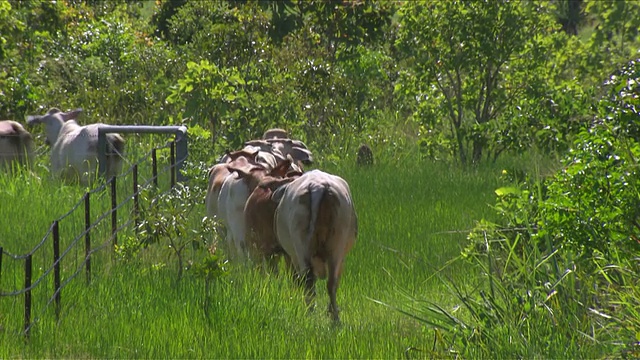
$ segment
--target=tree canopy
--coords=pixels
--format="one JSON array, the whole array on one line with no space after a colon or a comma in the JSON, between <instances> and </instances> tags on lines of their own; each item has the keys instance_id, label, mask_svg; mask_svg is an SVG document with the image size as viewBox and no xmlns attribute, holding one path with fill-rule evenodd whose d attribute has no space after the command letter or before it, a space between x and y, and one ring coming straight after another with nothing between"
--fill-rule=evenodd
<instances>
[{"instance_id":1,"label":"tree canopy","mask_svg":"<svg viewBox=\"0 0 640 360\"><path fill-rule=\"evenodd\" d=\"M534 146L549 152L565 151L589 118L590 105L599 97L606 77L637 54L640 7L633 2L572 1L498 1L394 2L369 0L319 1L218 1L97 2L76 0L54 2L35 0L16 2L0 0L0 116L19 120L25 113L50 107L72 108L82 106L88 113L114 123L176 123L182 121L208 129L219 152L273 126L288 127L293 134L331 152L352 149L363 141L381 147L414 145L424 156L470 163L496 159L505 152L522 152Z\"/></svg>"}]
</instances>

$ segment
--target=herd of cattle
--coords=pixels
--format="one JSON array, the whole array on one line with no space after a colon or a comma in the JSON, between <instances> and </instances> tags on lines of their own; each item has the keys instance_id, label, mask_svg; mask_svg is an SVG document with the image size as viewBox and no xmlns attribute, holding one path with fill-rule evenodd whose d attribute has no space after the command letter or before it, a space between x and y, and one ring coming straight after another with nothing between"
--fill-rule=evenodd
<instances>
[{"instance_id":1,"label":"herd of cattle","mask_svg":"<svg viewBox=\"0 0 640 360\"><path fill-rule=\"evenodd\" d=\"M312 162L312 154L301 141L289 139L285 130L273 129L266 131L262 139L248 141L242 149L228 153L209 172L209 182L206 198L207 215L217 217L227 228L226 240L227 246L233 258L250 258L257 262L266 261L274 268L279 255L283 255L290 266L303 278L308 302L314 297L316 278L327 278L327 287L330 300L329 310L334 320L339 320L336 293L345 257L356 241L357 233L357 218L349 186L343 178L318 170L304 172L304 166Z\"/></svg>"},{"instance_id":2,"label":"herd of cattle","mask_svg":"<svg viewBox=\"0 0 640 360\"><path fill-rule=\"evenodd\" d=\"M261 139L247 141L242 149L227 153L209 172L209 183L205 200L207 215L218 219L226 228L226 244L230 256L235 260L251 259L259 263L264 261L274 268L280 255L284 257L288 265L303 280L309 304L315 295L316 278L326 278L329 297L329 311L335 321L340 319L336 298L337 289L345 257L356 241L357 233L357 218L349 186L343 178L318 170L304 172L304 167L313 161L312 154L302 141L290 139L286 131L281 129L269 129ZM44 124L47 144L51 146L51 171L62 178L88 184L95 173L97 161L97 135L99 123L81 126L75 121L82 109L64 112L54 108L43 115L27 115L27 125ZM29 163L33 160L35 144L31 135L18 121L0 120L0 171L16 162ZM107 175L116 175L121 169L125 142L119 134L108 134ZM358 154L358 163L372 163L371 149L360 147Z\"/></svg>"}]
</instances>

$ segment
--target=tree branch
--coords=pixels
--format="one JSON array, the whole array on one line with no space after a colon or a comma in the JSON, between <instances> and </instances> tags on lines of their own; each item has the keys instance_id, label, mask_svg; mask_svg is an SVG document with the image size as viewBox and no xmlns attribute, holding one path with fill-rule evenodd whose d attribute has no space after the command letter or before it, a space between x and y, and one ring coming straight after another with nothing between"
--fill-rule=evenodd
<instances>
[{"instance_id":1,"label":"tree branch","mask_svg":"<svg viewBox=\"0 0 640 360\"><path fill-rule=\"evenodd\" d=\"M436 85L440 91L444 94L445 100L451 121L451 122L455 127L456 123L456 119L455 112L453 107L453 103L448 93L441 82L437 72L436 72L434 68L434 77L436 80ZM445 70L447 74L446 76L450 78L449 72ZM455 136L455 131L454 134Z\"/></svg>"}]
</instances>

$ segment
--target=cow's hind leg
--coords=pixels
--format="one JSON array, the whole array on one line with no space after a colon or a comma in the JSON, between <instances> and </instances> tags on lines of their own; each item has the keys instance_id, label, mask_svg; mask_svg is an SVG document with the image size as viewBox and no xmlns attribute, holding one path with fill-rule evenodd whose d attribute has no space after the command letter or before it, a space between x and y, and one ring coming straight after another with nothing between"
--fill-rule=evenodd
<instances>
[{"instance_id":1,"label":"cow's hind leg","mask_svg":"<svg viewBox=\"0 0 640 360\"><path fill-rule=\"evenodd\" d=\"M305 302L308 308L311 312L313 309L313 302L315 295L315 287L316 277L311 266L308 266L304 273Z\"/></svg>"},{"instance_id":2,"label":"cow's hind leg","mask_svg":"<svg viewBox=\"0 0 640 360\"><path fill-rule=\"evenodd\" d=\"M339 260L332 256L328 260L328 273L327 288L330 301L329 304L328 311L331 315L333 320L336 322L340 322L339 313L339 308L337 304L337 290L339 283L339 279L341 271L342 261Z\"/></svg>"}]
</instances>

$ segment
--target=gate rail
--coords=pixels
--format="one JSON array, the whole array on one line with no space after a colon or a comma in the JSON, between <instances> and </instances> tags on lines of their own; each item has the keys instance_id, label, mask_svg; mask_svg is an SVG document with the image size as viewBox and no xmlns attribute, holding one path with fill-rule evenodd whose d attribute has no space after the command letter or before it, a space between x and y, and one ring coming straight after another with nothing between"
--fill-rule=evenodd
<instances>
[{"instance_id":1,"label":"gate rail","mask_svg":"<svg viewBox=\"0 0 640 360\"><path fill-rule=\"evenodd\" d=\"M106 172L106 134L111 133L137 133L172 134L176 134L175 144L177 171L178 181L182 181L186 180L181 171L184 162L188 155L188 139L186 126L159 126L137 125L122 125L118 126L110 125L103 125L98 128L98 143L99 165L99 174L103 176Z\"/></svg>"}]
</instances>

